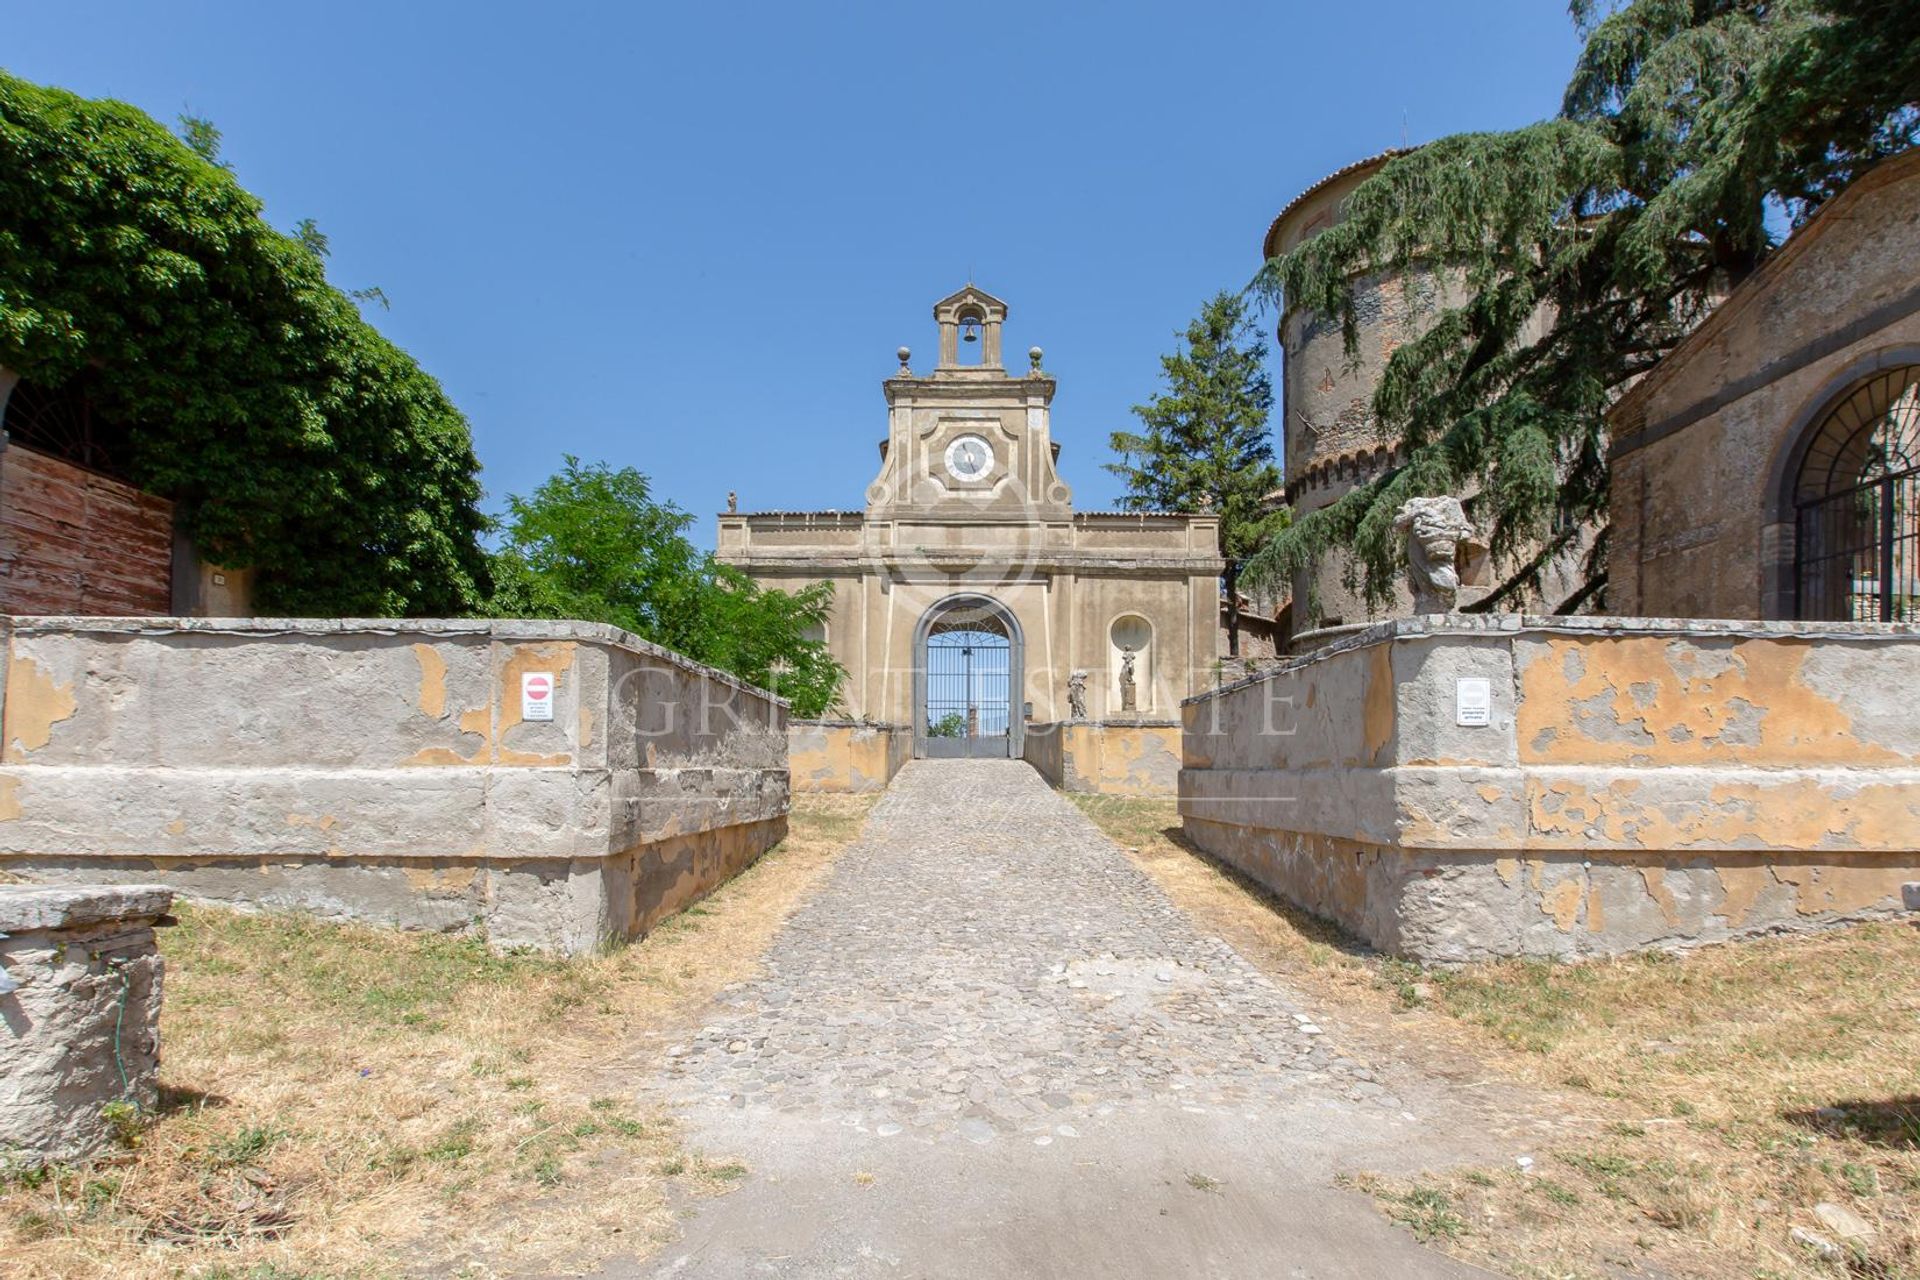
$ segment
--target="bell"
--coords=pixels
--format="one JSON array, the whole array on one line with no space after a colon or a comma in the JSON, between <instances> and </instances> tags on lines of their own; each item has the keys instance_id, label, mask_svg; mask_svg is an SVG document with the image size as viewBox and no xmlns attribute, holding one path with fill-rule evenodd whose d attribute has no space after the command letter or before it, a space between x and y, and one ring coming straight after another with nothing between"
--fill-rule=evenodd
<instances>
[{"instance_id":1,"label":"bell","mask_svg":"<svg viewBox=\"0 0 1920 1280\"><path fill-rule=\"evenodd\" d=\"M964 323L963 332L963 341L971 343L978 341L980 332L980 325L978 321L969 320Z\"/></svg>"}]
</instances>

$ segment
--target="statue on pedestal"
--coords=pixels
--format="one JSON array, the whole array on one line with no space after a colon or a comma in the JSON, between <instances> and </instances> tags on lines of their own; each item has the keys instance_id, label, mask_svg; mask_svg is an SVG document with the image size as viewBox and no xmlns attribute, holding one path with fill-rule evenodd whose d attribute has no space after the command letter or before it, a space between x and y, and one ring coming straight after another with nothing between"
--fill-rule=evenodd
<instances>
[{"instance_id":1,"label":"statue on pedestal","mask_svg":"<svg viewBox=\"0 0 1920 1280\"><path fill-rule=\"evenodd\" d=\"M1135 658L1134 649L1130 646L1122 646L1122 663L1119 680L1121 700L1121 711L1126 712L1137 712L1137 690L1135 672Z\"/></svg>"}]
</instances>

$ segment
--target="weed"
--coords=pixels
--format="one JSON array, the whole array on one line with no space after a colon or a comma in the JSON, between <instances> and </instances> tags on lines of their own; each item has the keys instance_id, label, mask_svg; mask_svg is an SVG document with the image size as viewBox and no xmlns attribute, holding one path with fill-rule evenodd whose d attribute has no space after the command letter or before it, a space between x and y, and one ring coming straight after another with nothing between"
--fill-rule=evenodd
<instances>
[{"instance_id":1,"label":"weed","mask_svg":"<svg viewBox=\"0 0 1920 1280\"><path fill-rule=\"evenodd\" d=\"M1563 1185L1546 1178L1536 1178L1531 1181L1530 1186L1551 1201L1562 1206L1569 1207L1579 1203L1579 1195Z\"/></svg>"},{"instance_id":2,"label":"weed","mask_svg":"<svg viewBox=\"0 0 1920 1280\"><path fill-rule=\"evenodd\" d=\"M138 1106L130 1101L115 1101L103 1105L100 1113L113 1141L125 1147L133 1147L138 1145L145 1120Z\"/></svg>"},{"instance_id":3,"label":"weed","mask_svg":"<svg viewBox=\"0 0 1920 1280\"><path fill-rule=\"evenodd\" d=\"M475 1145L475 1138L481 1127L477 1119L467 1118L456 1122L446 1130L422 1153L426 1159L444 1163L458 1162L472 1153Z\"/></svg>"},{"instance_id":4,"label":"weed","mask_svg":"<svg viewBox=\"0 0 1920 1280\"><path fill-rule=\"evenodd\" d=\"M1412 1232L1422 1242L1456 1239L1466 1232L1467 1222L1454 1208L1451 1198L1441 1189L1430 1187L1416 1187L1406 1192L1386 1196L1385 1201L1389 1217Z\"/></svg>"},{"instance_id":5,"label":"weed","mask_svg":"<svg viewBox=\"0 0 1920 1280\"><path fill-rule=\"evenodd\" d=\"M1864 1199L1876 1196L1880 1190L1880 1181L1877 1171L1871 1167L1849 1162L1841 1166L1841 1176L1853 1194Z\"/></svg>"},{"instance_id":6,"label":"weed","mask_svg":"<svg viewBox=\"0 0 1920 1280\"><path fill-rule=\"evenodd\" d=\"M1213 1192L1218 1191L1222 1184L1217 1180L1206 1175L1195 1172L1191 1172L1186 1175L1186 1180L1189 1186L1196 1190L1204 1192Z\"/></svg>"},{"instance_id":7,"label":"weed","mask_svg":"<svg viewBox=\"0 0 1920 1280\"><path fill-rule=\"evenodd\" d=\"M288 1136L287 1132L270 1124L247 1126L217 1141L209 1152L215 1165L240 1165L255 1162Z\"/></svg>"}]
</instances>

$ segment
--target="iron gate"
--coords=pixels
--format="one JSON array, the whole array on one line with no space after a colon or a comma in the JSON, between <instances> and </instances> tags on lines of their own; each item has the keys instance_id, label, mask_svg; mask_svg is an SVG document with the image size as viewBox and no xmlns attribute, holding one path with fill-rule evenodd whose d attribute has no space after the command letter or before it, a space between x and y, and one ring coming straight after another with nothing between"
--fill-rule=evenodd
<instances>
[{"instance_id":1,"label":"iron gate","mask_svg":"<svg viewBox=\"0 0 1920 1280\"><path fill-rule=\"evenodd\" d=\"M1796 548L1798 602L1797 617L1808 620L1902 622L1920 621L1920 467L1865 482L1841 492L1798 505Z\"/></svg>"},{"instance_id":2,"label":"iron gate","mask_svg":"<svg viewBox=\"0 0 1920 1280\"><path fill-rule=\"evenodd\" d=\"M925 696L920 729L920 754L928 758L1005 757L1012 755L1011 638L1001 620L983 611L967 610L937 620L930 629L925 642Z\"/></svg>"}]
</instances>

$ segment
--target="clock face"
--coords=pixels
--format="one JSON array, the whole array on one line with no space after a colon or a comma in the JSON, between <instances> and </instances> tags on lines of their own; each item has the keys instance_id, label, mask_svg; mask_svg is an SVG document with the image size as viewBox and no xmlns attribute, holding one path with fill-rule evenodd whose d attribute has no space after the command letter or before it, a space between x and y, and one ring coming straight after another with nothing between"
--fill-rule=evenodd
<instances>
[{"instance_id":1,"label":"clock face","mask_svg":"<svg viewBox=\"0 0 1920 1280\"><path fill-rule=\"evenodd\" d=\"M945 464L948 471L955 479L970 482L983 478L993 466L993 447L982 437L975 435L963 435L953 440L945 452Z\"/></svg>"}]
</instances>

